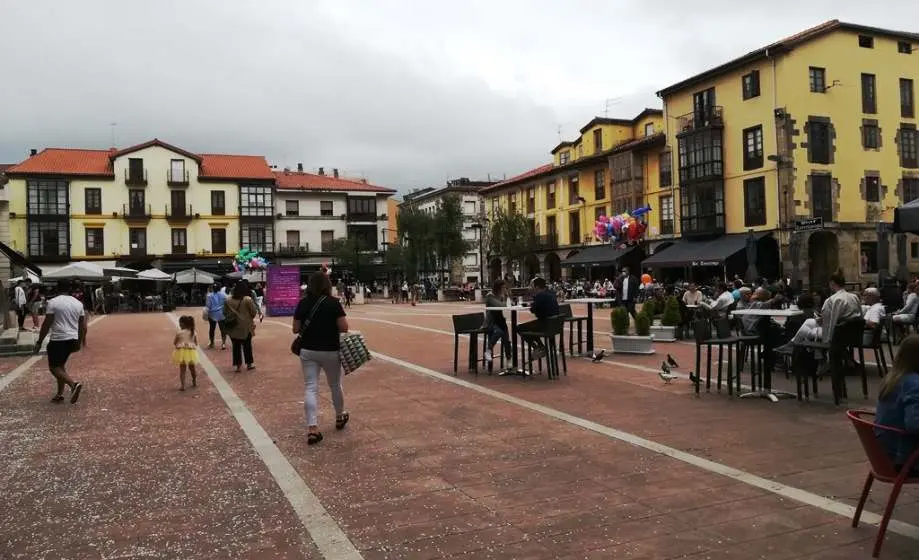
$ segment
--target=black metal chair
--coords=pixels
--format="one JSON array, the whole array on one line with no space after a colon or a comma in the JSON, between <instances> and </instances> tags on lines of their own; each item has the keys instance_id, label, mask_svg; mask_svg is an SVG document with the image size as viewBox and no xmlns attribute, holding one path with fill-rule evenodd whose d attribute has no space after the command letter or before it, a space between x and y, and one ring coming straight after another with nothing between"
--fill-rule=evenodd
<instances>
[{"instance_id":1,"label":"black metal chair","mask_svg":"<svg viewBox=\"0 0 919 560\"><path fill-rule=\"evenodd\" d=\"M574 348L574 340L575 328L577 333L577 350L578 354L582 354L586 339L585 334L587 317L574 316L572 308L570 304L559 304L559 316L563 321L563 326L568 326L568 350L571 355L575 355Z\"/></svg>"},{"instance_id":2,"label":"black metal chair","mask_svg":"<svg viewBox=\"0 0 919 560\"><path fill-rule=\"evenodd\" d=\"M454 354L453 369L454 375L457 375L458 369L459 339L461 335L467 335L469 338L468 371L478 372L478 335L481 334L487 338L487 332L484 326L484 321L485 317L484 313L471 313L467 314L453 315L452 318L454 330Z\"/></svg>"},{"instance_id":3,"label":"black metal chair","mask_svg":"<svg viewBox=\"0 0 919 560\"><path fill-rule=\"evenodd\" d=\"M734 371L734 353L739 342L737 337L732 336L729 318L719 318L714 321L714 330L707 320L699 319L694 322L693 328L696 345L696 366L695 393L699 395L701 382L701 357L702 347L705 346L707 351L706 368L706 391L710 391L711 385L711 372L712 348L718 346L717 389L720 393L721 388L723 368L722 359L725 347L727 347L728 355L728 372L727 381L729 394L733 395L733 383L736 383L737 390L740 391L740 375Z\"/></svg>"},{"instance_id":4,"label":"black metal chair","mask_svg":"<svg viewBox=\"0 0 919 560\"><path fill-rule=\"evenodd\" d=\"M801 363L806 355L800 351L807 350L822 353L829 369L834 400L837 407L842 399L847 398L847 389L845 381L845 371L848 363L854 363L860 366L862 379L863 397L868 400L867 375L864 365L864 360L859 364L853 360L853 352L862 345L865 321L861 318L855 318L835 326L830 343L819 341L806 341L795 344L797 350L793 359L793 368L795 375L799 401L801 399L802 379L805 399L809 399L807 380L804 376L813 376L814 388L814 395L817 396L817 378L816 369Z\"/></svg>"},{"instance_id":5,"label":"black metal chair","mask_svg":"<svg viewBox=\"0 0 919 560\"><path fill-rule=\"evenodd\" d=\"M532 372L532 362L536 362L540 372L542 371L542 358L533 359L533 342L541 341L546 349L546 369L549 379L558 379L560 374L559 359L560 354L564 373L568 375L563 343L560 345L557 341L557 337L563 340L564 334L564 317L558 315L545 319L542 323L540 330L517 331L523 341L524 369L529 364Z\"/></svg>"},{"instance_id":6,"label":"black metal chair","mask_svg":"<svg viewBox=\"0 0 919 560\"><path fill-rule=\"evenodd\" d=\"M883 331L884 325L881 323L874 327L866 329L863 333L863 339L857 348L861 365L864 369L864 350L873 350L875 361L880 378L886 376L888 367L883 346Z\"/></svg>"}]
</instances>

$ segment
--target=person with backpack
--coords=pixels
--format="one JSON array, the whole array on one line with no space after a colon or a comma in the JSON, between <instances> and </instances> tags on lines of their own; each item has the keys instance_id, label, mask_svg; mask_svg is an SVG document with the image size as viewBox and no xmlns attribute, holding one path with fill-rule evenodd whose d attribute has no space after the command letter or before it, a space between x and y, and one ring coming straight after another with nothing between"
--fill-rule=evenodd
<instances>
[{"instance_id":1,"label":"person with backpack","mask_svg":"<svg viewBox=\"0 0 919 560\"><path fill-rule=\"evenodd\" d=\"M223 312L224 316L223 325L226 329L226 334L230 337L232 346L232 363L237 373L241 371L241 365L244 358L248 370L255 370L252 343L255 327L255 319L258 315L259 311L253 299L250 295L251 291L247 282L239 281L234 285L231 296L225 301Z\"/></svg>"}]
</instances>

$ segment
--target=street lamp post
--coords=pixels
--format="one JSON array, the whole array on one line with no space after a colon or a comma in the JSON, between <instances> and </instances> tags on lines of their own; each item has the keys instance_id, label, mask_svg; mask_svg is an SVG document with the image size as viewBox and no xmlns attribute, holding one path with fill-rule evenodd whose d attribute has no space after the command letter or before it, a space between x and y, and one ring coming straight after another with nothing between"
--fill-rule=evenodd
<instances>
[{"instance_id":1,"label":"street lamp post","mask_svg":"<svg viewBox=\"0 0 919 560\"><path fill-rule=\"evenodd\" d=\"M485 266L483 260L483 238L484 224L480 221L475 221L470 227L477 231L478 250L479 282L480 286L485 286Z\"/></svg>"}]
</instances>

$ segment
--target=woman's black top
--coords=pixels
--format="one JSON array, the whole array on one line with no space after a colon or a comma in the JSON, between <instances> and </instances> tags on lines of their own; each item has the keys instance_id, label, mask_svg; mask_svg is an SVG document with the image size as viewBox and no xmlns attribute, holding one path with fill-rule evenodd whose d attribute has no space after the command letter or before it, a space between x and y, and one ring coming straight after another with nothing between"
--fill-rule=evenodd
<instances>
[{"instance_id":1,"label":"woman's black top","mask_svg":"<svg viewBox=\"0 0 919 560\"><path fill-rule=\"evenodd\" d=\"M309 325L305 327L301 326L301 347L306 350L321 351L340 351L338 319L346 315L339 300L333 297L327 297L316 308ZM303 325L321 298L308 293L298 304L294 313L294 319L298 320Z\"/></svg>"}]
</instances>

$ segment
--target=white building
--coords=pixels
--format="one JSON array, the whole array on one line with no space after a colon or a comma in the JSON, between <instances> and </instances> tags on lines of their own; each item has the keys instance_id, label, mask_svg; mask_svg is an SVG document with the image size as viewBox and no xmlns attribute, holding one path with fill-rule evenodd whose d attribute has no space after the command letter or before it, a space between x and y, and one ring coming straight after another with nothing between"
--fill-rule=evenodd
<instances>
[{"instance_id":1,"label":"white building","mask_svg":"<svg viewBox=\"0 0 919 560\"><path fill-rule=\"evenodd\" d=\"M456 195L460 197L464 218L463 237L469 244L469 248L461 263L454 263L451 280L455 282L477 282L482 279L481 266L482 253L486 249L480 246L482 230L480 226L485 211L483 198L479 191L496 183L491 181L472 181L466 177L448 181L446 187L421 189L405 196L405 200L400 206L412 206L424 211L434 213L439 202L447 195Z\"/></svg>"},{"instance_id":2,"label":"white building","mask_svg":"<svg viewBox=\"0 0 919 560\"><path fill-rule=\"evenodd\" d=\"M363 180L340 178L337 169L327 176L321 167L319 174L302 172L302 165L298 165L298 171L276 171L276 204L275 239L277 247L276 257L282 264L299 264L306 269L314 269L330 259L334 239L355 237L363 239L367 250L384 251L385 231L387 227L387 199L396 192L391 189L372 185Z\"/></svg>"}]
</instances>

